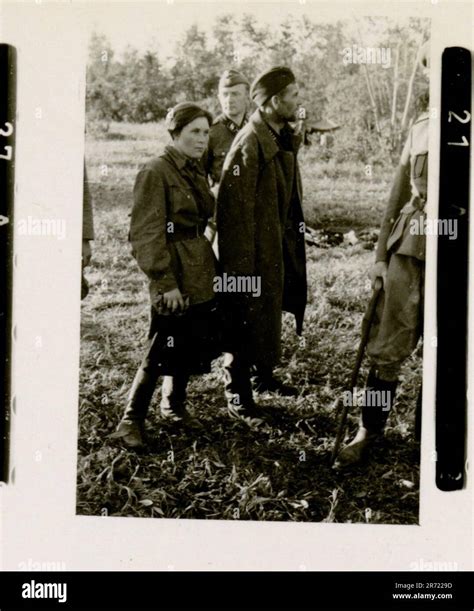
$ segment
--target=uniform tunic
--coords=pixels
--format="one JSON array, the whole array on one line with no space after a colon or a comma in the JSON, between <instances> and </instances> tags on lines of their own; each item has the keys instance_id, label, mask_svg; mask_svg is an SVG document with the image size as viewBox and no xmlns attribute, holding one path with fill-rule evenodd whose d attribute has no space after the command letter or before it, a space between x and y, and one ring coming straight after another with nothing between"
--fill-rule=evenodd
<instances>
[{"instance_id":1,"label":"uniform tunic","mask_svg":"<svg viewBox=\"0 0 474 611\"><path fill-rule=\"evenodd\" d=\"M174 375L185 370L189 373L201 373L209 370L210 362L217 355L215 341L216 331L213 282L217 272L215 257L210 244L203 234L207 221L214 211L214 199L209 189L206 177L199 164L187 159L174 146L168 145L162 155L148 162L137 176L134 189L134 203L132 211L129 238L132 245L132 253L139 266L149 279L149 285L152 313L149 337L156 339L151 351L156 365L164 375ZM182 315L165 313L162 301L163 294L177 288L189 302L189 309Z\"/></svg>"},{"instance_id":2,"label":"uniform tunic","mask_svg":"<svg viewBox=\"0 0 474 611\"><path fill-rule=\"evenodd\" d=\"M386 380L397 380L401 364L414 350L422 333L424 296L425 246L426 238L424 229L427 192L428 147L428 115L422 115L413 125L403 150L400 162L390 195L386 213L381 227L375 260L388 262L387 281L378 303L376 315L367 348L367 352L378 372L379 377Z\"/></svg>"},{"instance_id":3,"label":"uniform tunic","mask_svg":"<svg viewBox=\"0 0 474 611\"><path fill-rule=\"evenodd\" d=\"M234 138L241 128L246 124L248 119L245 114L241 125L239 126L233 122L230 118L223 114L219 114L215 119L210 129L208 152L206 164L207 171L212 180L213 184L218 184L221 178L224 161L226 156L232 145Z\"/></svg>"}]
</instances>

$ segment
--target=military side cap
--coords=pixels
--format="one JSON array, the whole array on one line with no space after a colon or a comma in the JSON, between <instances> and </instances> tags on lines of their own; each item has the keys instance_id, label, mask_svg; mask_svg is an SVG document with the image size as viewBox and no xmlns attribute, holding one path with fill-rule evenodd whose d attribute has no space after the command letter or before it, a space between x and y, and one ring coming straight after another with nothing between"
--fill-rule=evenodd
<instances>
[{"instance_id":1,"label":"military side cap","mask_svg":"<svg viewBox=\"0 0 474 611\"><path fill-rule=\"evenodd\" d=\"M239 84L244 84L250 86L248 81L243 74L234 69L230 69L223 72L219 80L219 88L224 87L232 87Z\"/></svg>"},{"instance_id":2,"label":"military side cap","mask_svg":"<svg viewBox=\"0 0 474 611\"><path fill-rule=\"evenodd\" d=\"M290 84L295 82L295 77L292 71L286 67L279 66L266 71L259 75L252 84L250 94L253 101L259 106L263 105L268 99L277 94Z\"/></svg>"}]
</instances>

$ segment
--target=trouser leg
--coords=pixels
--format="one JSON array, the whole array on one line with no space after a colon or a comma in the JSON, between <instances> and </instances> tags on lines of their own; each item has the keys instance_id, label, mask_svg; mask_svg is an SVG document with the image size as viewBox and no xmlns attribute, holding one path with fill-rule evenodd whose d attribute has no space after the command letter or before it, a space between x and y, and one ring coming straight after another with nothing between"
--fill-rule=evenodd
<instances>
[{"instance_id":1,"label":"trouser leg","mask_svg":"<svg viewBox=\"0 0 474 611\"><path fill-rule=\"evenodd\" d=\"M387 282L378 305L376 316L367 348L367 354L371 360L373 373L378 380L381 390L390 391L389 383L397 383L401 367L405 359L409 357L415 349L422 332L423 318L424 288L424 263L412 257L394 254L390 259L387 275Z\"/></svg>"},{"instance_id":2,"label":"trouser leg","mask_svg":"<svg viewBox=\"0 0 474 611\"><path fill-rule=\"evenodd\" d=\"M383 434L389 413L393 407L400 369L403 362L415 349L422 330L423 285L424 281L424 264L414 258L395 254L391 257L388 268L386 285L380 296L367 347L367 353L370 358L372 365L367 381L360 417L360 426L354 439L343 449L338 458L338 466L344 466L359 462L372 441Z\"/></svg>"},{"instance_id":3,"label":"trouser leg","mask_svg":"<svg viewBox=\"0 0 474 611\"><path fill-rule=\"evenodd\" d=\"M380 296L371 330L366 352L373 366L377 371L377 376L387 381L393 381L397 380L402 363L415 349L422 331L423 311L423 305L424 263L412 257L395 254L390 257L388 268L386 285L382 291Z\"/></svg>"}]
</instances>

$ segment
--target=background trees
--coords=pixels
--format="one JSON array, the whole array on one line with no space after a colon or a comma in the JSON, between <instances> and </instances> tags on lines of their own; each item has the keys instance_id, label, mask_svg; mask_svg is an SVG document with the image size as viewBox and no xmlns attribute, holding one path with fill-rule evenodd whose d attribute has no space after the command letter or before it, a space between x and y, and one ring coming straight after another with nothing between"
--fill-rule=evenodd
<instances>
[{"instance_id":1,"label":"background trees","mask_svg":"<svg viewBox=\"0 0 474 611\"><path fill-rule=\"evenodd\" d=\"M209 34L193 25L186 31L177 45L172 59L164 63L152 47L143 53L129 47L118 57L105 37L97 32L90 37L86 105L89 121L101 121L107 126L111 121L144 122L158 121L165 116L168 108L185 99L201 102L214 113L218 111L216 94L219 75L225 68L234 67L245 73L251 81L261 70L273 65L284 64L293 68L299 80L309 125L323 118L330 119L341 126L334 139L334 146L325 155L341 159L375 162L382 156L397 158L406 133L415 113L415 102L427 87L427 82L418 66L420 45L428 38L428 24L426 20L411 18L404 23L386 18L368 18L326 23L315 23L305 16L286 18L276 31L250 15L237 16L229 14L217 16ZM391 63L386 67L379 64L343 63L345 49L353 46L389 49Z\"/></svg>"}]
</instances>

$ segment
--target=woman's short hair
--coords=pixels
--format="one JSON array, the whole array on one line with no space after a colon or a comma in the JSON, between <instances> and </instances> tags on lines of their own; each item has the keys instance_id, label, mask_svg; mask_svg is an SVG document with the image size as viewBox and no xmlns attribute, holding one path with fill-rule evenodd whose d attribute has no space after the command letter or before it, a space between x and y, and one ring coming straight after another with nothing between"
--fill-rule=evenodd
<instances>
[{"instance_id":1,"label":"woman's short hair","mask_svg":"<svg viewBox=\"0 0 474 611\"><path fill-rule=\"evenodd\" d=\"M194 103L190 102L181 102L170 109L166 117L165 122L168 131L174 139L178 135L186 125L198 118L203 117L207 119L210 126L213 119L211 113Z\"/></svg>"}]
</instances>

